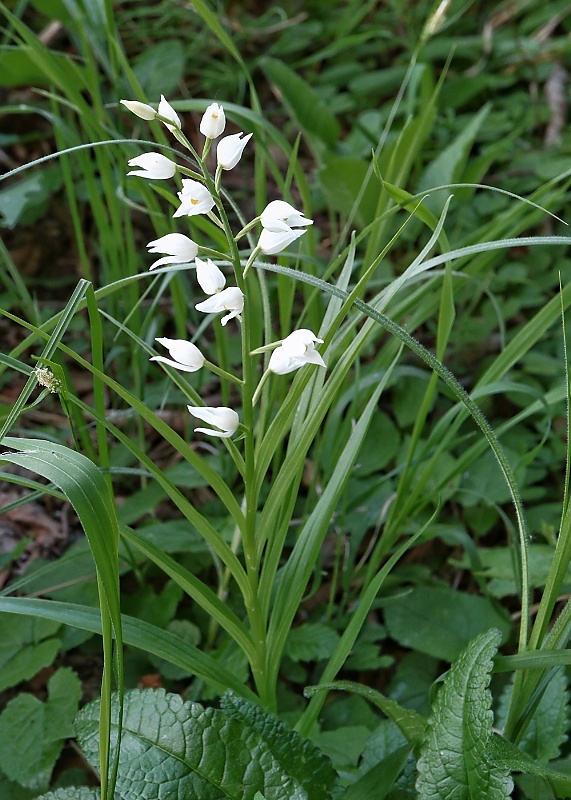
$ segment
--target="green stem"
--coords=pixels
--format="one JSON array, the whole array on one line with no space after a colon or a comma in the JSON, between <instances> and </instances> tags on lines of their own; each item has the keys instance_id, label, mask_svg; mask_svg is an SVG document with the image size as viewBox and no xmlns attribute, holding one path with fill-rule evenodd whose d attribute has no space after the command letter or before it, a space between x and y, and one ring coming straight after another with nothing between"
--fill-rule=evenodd
<instances>
[{"instance_id":1,"label":"green stem","mask_svg":"<svg viewBox=\"0 0 571 800\"><path fill-rule=\"evenodd\" d=\"M206 185L213 195L220 218L231 252L231 259L237 286L244 294L245 302L241 320L242 336L242 411L244 434L244 488L245 522L242 537L242 542L249 592L243 597L256 653L251 660L251 668L257 691L264 706L271 709L276 708L275 689L268 685L268 676L266 656L267 624L258 602L259 564L256 543L256 515L257 511L256 492L254 426L254 395L256 380L256 373L251 352L251 316L252 312L248 299L246 272L242 273L242 266L239 250L234 238L220 195L211 177L203 165Z\"/></svg>"},{"instance_id":2,"label":"green stem","mask_svg":"<svg viewBox=\"0 0 571 800\"><path fill-rule=\"evenodd\" d=\"M218 376L238 385L242 385L243 381L239 378L211 362L205 359L204 364L205 367Z\"/></svg>"}]
</instances>

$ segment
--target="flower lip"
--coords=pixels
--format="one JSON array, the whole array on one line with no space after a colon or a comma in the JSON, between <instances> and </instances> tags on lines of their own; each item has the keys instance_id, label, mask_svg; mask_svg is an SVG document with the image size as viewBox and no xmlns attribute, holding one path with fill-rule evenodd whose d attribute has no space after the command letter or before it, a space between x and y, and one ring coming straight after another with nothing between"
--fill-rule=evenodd
<instances>
[{"instance_id":1,"label":"flower lip","mask_svg":"<svg viewBox=\"0 0 571 800\"><path fill-rule=\"evenodd\" d=\"M305 227L313 224L313 220L306 218L292 206L288 203L282 200L276 200L270 202L261 214L260 220L263 228L267 230L276 232L298 227Z\"/></svg>"},{"instance_id":2,"label":"flower lip","mask_svg":"<svg viewBox=\"0 0 571 800\"><path fill-rule=\"evenodd\" d=\"M183 179L182 184L182 190L177 193L181 204L172 217L189 216L208 213L212 209L215 204L214 199L209 191L202 183L188 179Z\"/></svg>"},{"instance_id":3,"label":"flower lip","mask_svg":"<svg viewBox=\"0 0 571 800\"><path fill-rule=\"evenodd\" d=\"M208 428L196 428L195 430L206 434L223 438L228 438L232 436L238 428L239 422L239 416L233 409L226 407L197 407L187 406L189 413L196 418L208 424L215 426L219 430L215 430Z\"/></svg>"},{"instance_id":4,"label":"flower lip","mask_svg":"<svg viewBox=\"0 0 571 800\"><path fill-rule=\"evenodd\" d=\"M194 372L200 369L204 365L205 359L200 351L193 343L183 340L164 338L157 338L156 341L165 346L168 350L172 358L170 359L160 356L154 356L149 360L164 363L181 371L190 372Z\"/></svg>"},{"instance_id":5,"label":"flower lip","mask_svg":"<svg viewBox=\"0 0 571 800\"><path fill-rule=\"evenodd\" d=\"M191 239L183 234L175 233L171 233L152 241L147 244L150 253L166 253L164 257L160 258L151 265L149 269L151 270L163 265L171 264L188 263L194 260L198 251L198 245Z\"/></svg>"},{"instance_id":6,"label":"flower lip","mask_svg":"<svg viewBox=\"0 0 571 800\"><path fill-rule=\"evenodd\" d=\"M170 120L173 124L164 123L167 128L173 133L181 129L181 122L176 112L162 94L161 99L157 111L158 114L163 117Z\"/></svg>"},{"instance_id":7,"label":"flower lip","mask_svg":"<svg viewBox=\"0 0 571 800\"><path fill-rule=\"evenodd\" d=\"M218 143L216 152L217 162L220 167L225 170L233 169L239 161L242 155L244 149L253 134L251 133L245 135L241 132L227 136L222 138Z\"/></svg>"},{"instance_id":8,"label":"flower lip","mask_svg":"<svg viewBox=\"0 0 571 800\"><path fill-rule=\"evenodd\" d=\"M126 174L133 175L151 179L165 179L173 177L176 172L177 168L176 164L161 154L152 152L140 155L128 161L128 166L140 166L141 170L132 170Z\"/></svg>"},{"instance_id":9,"label":"flower lip","mask_svg":"<svg viewBox=\"0 0 571 800\"><path fill-rule=\"evenodd\" d=\"M225 276L222 272L210 258L206 262L199 258L196 258L197 279L200 286L205 293L209 295L217 294L223 290L226 282Z\"/></svg>"},{"instance_id":10,"label":"flower lip","mask_svg":"<svg viewBox=\"0 0 571 800\"><path fill-rule=\"evenodd\" d=\"M202 118L200 125L200 132L208 139L214 139L221 135L224 131L226 122L225 115L222 105L213 102L206 110Z\"/></svg>"},{"instance_id":11,"label":"flower lip","mask_svg":"<svg viewBox=\"0 0 571 800\"><path fill-rule=\"evenodd\" d=\"M306 230L294 230L286 226L284 230L273 231L263 227L258 243L258 246L264 254L270 255L279 253L304 234Z\"/></svg>"},{"instance_id":12,"label":"flower lip","mask_svg":"<svg viewBox=\"0 0 571 800\"><path fill-rule=\"evenodd\" d=\"M273 351L267 368L276 374L287 374L309 363L327 367L322 357L314 348L315 343L323 343L323 340L317 337L309 329L299 329L288 336L282 341L281 345Z\"/></svg>"},{"instance_id":13,"label":"flower lip","mask_svg":"<svg viewBox=\"0 0 571 800\"><path fill-rule=\"evenodd\" d=\"M244 296L241 290L237 287L227 287L227 288L213 295L200 303L195 305L196 310L206 313L217 313L225 311L231 312L221 319L221 323L224 327L229 320L236 317L242 312L244 305Z\"/></svg>"}]
</instances>

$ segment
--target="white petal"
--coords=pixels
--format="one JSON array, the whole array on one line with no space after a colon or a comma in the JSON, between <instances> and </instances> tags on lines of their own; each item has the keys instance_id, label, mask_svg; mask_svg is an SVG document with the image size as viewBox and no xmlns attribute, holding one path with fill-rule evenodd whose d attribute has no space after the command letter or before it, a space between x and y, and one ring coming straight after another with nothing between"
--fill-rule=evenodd
<instances>
[{"instance_id":1,"label":"white petal","mask_svg":"<svg viewBox=\"0 0 571 800\"><path fill-rule=\"evenodd\" d=\"M183 179L182 183L183 187L178 196L181 202L179 209L175 212L174 217L185 216L189 216L207 213L212 209L215 204L214 199L209 191L204 185L197 181Z\"/></svg>"},{"instance_id":2,"label":"white petal","mask_svg":"<svg viewBox=\"0 0 571 800\"><path fill-rule=\"evenodd\" d=\"M229 170L235 167L240 159L244 149L253 134L251 133L246 135L241 140L242 133L226 136L219 141L216 152L218 165L225 170Z\"/></svg>"},{"instance_id":3,"label":"white petal","mask_svg":"<svg viewBox=\"0 0 571 800\"><path fill-rule=\"evenodd\" d=\"M213 295L220 292L224 288L226 281L224 274L214 263L210 258L206 262L197 257L195 261L196 266L198 283L204 292L209 295Z\"/></svg>"},{"instance_id":4,"label":"white petal","mask_svg":"<svg viewBox=\"0 0 571 800\"><path fill-rule=\"evenodd\" d=\"M258 244L263 253L270 255L279 253L307 231L304 230L294 230L287 228L286 230L272 231L263 227Z\"/></svg>"},{"instance_id":5,"label":"white petal","mask_svg":"<svg viewBox=\"0 0 571 800\"><path fill-rule=\"evenodd\" d=\"M316 350L312 348L308 348L304 356L299 359L302 362L298 365L303 367L303 364L308 363L316 364L323 367L326 367L326 364L320 354Z\"/></svg>"},{"instance_id":6,"label":"white petal","mask_svg":"<svg viewBox=\"0 0 571 800\"><path fill-rule=\"evenodd\" d=\"M187 406L189 413L196 418L216 427L218 430L214 430L202 428L198 428L195 430L211 435L226 438L232 436L239 424L239 416L234 410L227 407L197 407Z\"/></svg>"},{"instance_id":7,"label":"white petal","mask_svg":"<svg viewBox=\"0 0 571 800\"><path fill-rule=\"evenodd\" d=\"M183 234L171 233L152 241L147 244L150 253L166 253L167 257L154 262L150 269L152 269L163 264L188 263L194 260L198 251L198 245L191 239Z\"/></svg>"},{"instance_id":8,"label":"white petal","mask_svg":"<svg viewBox=\"0 0 571 800\"><path fill-rule=\"evenodd\" d=\"M284 230L283 224L290 228L295 227L303 227L314 224L312 220L306 218L292 206L288 203L282 200L276 200L269 203L261 214L260 220L263 228L273 231L277 231Z\"/></svg>"},{"instance_id":9,"label":"white petal","mask_svg":"<svg viewBox=\"0 0 571 800\"><path fill-rule=\"evenodd\" d=\"M282 346L292 348L297 347L302 352L309 346L313 346L314 343L323 343L323 340L315 336L311 330L307 329L298 329L287 336L282 342Z\"/></svg>"},{"instance_id":10,"label":"white petal","mask_svg":"<svg viewBox=\"0 0 571 800\"><path fill-rule=\"evenodd\" d=\"M268 369L275 374L286 374L296 369L297 368L292 362L287 350L280 346L272 352L268 366Z\"/></svg>"},{"instance_id":11,"label":"white petal","mask_svg":"<svg viewBox=\"0 0 571 800\"><path fill-rule=\"evenodd\" d=\"M172 256L165 256L160 258L151 264L149 268L149 271L157 268L163 266L184 263L186 261L182 261L176 257Z\"/></svg>"},{"instance_id":12,"label":"white petal","mask_svg":"<svg viewBox=\"0 0 571 800\"><path fill-rule=\"evenodd\" d=\"M202 118L200 125L200 131L206 138L211 139L217 138L223 133L225 126L225 114L222 106L216 103L212 103L206 110Z\"/></svg>"},{"instance_id":13,"label":"white petal","mask_svg":"<svg viewBox=\"0 0 571 800\"><path fill-rule=\"evenodd\" d=\"M203 301L195 305L196 309L204 313L218 313L224 311L232 312L223 321L224 326L228 320L236 316L242 312L244 304L244 295L238 287L228 287Z\"/></svg>"},{"instance_id":14,"label":"white petal","mask_svg":"<svg viewBox=\"0 0 571 800\"><path fill-rule=\"evenodd\" d=\"M225 310L221 304L219 300L219 294L216 294L199 303L195 305L195 309L200 311L204 313L218 313Z\"/></svg>"},{"instance_id":15,"label":"white petal","mask_svg":"<svg viewBox=\"0 0 571 800\"><path fill-rule=\"evenodd\" d=\"M199 370L204 364L204 357L196 345L188 341L179 339L161 338L155 340L167 348L172 358L179 363Z\"/></svg>"},{"instance_id":16,"label":"white petal","mask_svg":"<svg viewBox=\"0 0 571 800\"><path fill-rule=\"evenodd\" d=\"M149 105L138 101L120 100L120 103L124 105L129 111L138 117L145 120L153 120L156 116L155 110Z\"/></svg>"},{"instance_id":17,"label":"white petal","mask_svg":"<svg viewBox=\"0 0 571 800\"><path fill-rule=\"evenodd\" d=\"M181 128L181 123L179 118L175 111L162 94L161 99L157 110L159 115L172 121L174 125L171 125L164 123L167 128L173 133Z\"/></svg>"},{"instance_id":18,"label":"white petal","mask_svg":"<svg viewBox=\"0 0 571 800\"><path fill-rule=\"evenodd\" d=\"M268 367L271 371L277 374L286 374L307 364L311 363L327 367L321 356L314 348L315 342L322 343L322 340L317 337L309 329L298 329L284 339L279 347L272 352Z\"/></svg>"},{"instance_id":19,"label":"white petal","mask_svg":"<svg viewBox=\"0 0 571 800\"><path fill-rule=\"evenodd\" d=\"M154 361L163 363L176 369L183 372L195 372L201 367L196 367L182 364L173 360L160 356L154 356L149 359L150 361Z\"/></svg>"},{"instance_id":20,"label":"white petal","mask_svg":"<svg viewBox=\"0 0 571 800\"><path fill-rule=\"evenodd\" d=\"M141 166L141 170L130 171L127 175L134 175L152 179L164 179L173 177L177 169L176 164L164 156L158 153L147 153L139 156L128 161L129 166Z\"/></svg>"}]
</instances>

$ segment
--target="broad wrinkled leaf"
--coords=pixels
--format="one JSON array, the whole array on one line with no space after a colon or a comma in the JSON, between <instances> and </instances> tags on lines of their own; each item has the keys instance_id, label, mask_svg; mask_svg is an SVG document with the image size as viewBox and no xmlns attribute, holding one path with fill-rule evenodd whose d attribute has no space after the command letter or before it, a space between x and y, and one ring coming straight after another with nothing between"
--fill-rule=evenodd
<instances>
[{"instance_id":1,"label":"broad wrinkled leaf","mask_svg":"<svg viewBox=\"0 0 571 800\"><path fill-rule=\"evenodd\" d=\"M52 621L35 619L31 617L16 618L8 614L0 614L0 691L31 678L41 669L51 664L60 648L61 642L55 635L60 629L60 624Z\"/></svg>"},{"instance_id":2,"label":"broad wrinkled leaf","mask_svg":"<svg viewBox=\"0 0 571 800\"><path fill-rule=\"evenodd\" d=\"M64 787L38 797L37 800L100 800L100 790L86 787Z\"/></svg>"},{"instance_id":3,"label":"broad wrinkled leaf","mask_svg":"<svg viewBox=\"0 0 571 800\"><path fill-rule=\"evenodd\" d=\"M183 43L177 40L171 39L159 41L144 49L134 62L133 70L140 83L146 97L153 101L159 100L161 94L168 95L175 91L177 84L183 78L186 58Z\"/></svg>"},{"instance_id":4,"label":"broad wrinkled leaf","mask_svg":"<svg viewBox=\"0 0 571 800\"><path fill-rule=\"evenodd\" d=\"M491 697L489 683L493 657L501 639L500 631L491 630L475 639L462 653L450 670L438 695L429 722L427 737L417 764L418 772L417 789L420 800L493 800L502 800L509 797L514 786L508 769L491 766L486 757L486 749L492 733Z\"/></svg>"},{"instance_id":5,"label":"broad wrinkled leaf","mask_svg":"<svg viewBox=\"0 0 571 800\"><path fill-rule=\"evenodd\" d=\"M292 629L287 638L287 655L294 661L311 661L329 658L338 644L340 637L332 628L320 623L306 623Z\"/></svg>"},{"instance_id":6,"label":"broad wrinkled leaf","mask_svg":"<svg viewBox=\"0 0 571 800\"><path fill-rule=\"evenodd\" d=\"M10 781L0 770L0 800L35 800L38 792L21 786L15 782Z\"/></svg>"},{"instance_id":7,"label":"broad wrinkled leaf","mask_svg":"<svg viewBox=\"0 0 571 800\"><path fill-rule=\"evenodd\" d=\"M230 717L222 711L183 701L180 696L160 690L133 691L126 693L116 794L122 800L141 798L156 800L170 796L187 800L213 800L217 798L251 800L259 790L267 800L306 800L306 792L295 775L290 774L276 758L262 735L250 725ZM96 768L98 760L98 722L101 704L97 700L80 711L75 721L78 740L89 762ZM115 695L111 718L115 721L118 709ZM117 730L112 722L112 743L116 744Z\"/></svg>"},{"instance_id":8,"label":"broad wrinkled leaf","mask_svg":"<svg viewBox=\"0 0 571 800\"><path fill-rule=\"evenodd\" d=\"M511 627L507 615L501 614L497 607L486 598L457 591L447 587L418 586L396 602L387 605L385 611L385 622L391 637L402 645L434 657L452 662L473 638L493 627L498 628L506 635Z\"/></svg>"},{"instance_id":9,"label":"broad wrinkled leaf","mask_svg":"<svg viewBox=\"0 0 571 800\"><path fill-rule=\"evenodd\" d=\"M72 670L65 668L57 671L50 679L48 686L48 698L45 703L30 693L21 693L10 701L0 716L0 767L9 779L26 787L40 791L47 788L52 771L66 738L73 736L73 720L81 694L81 687L78 677Z\"/></svg>"},{"instance_id":10,"label":"broad wrinkled leaf","mask_svg":"<svg viewBox=\"0 0 571 800\"><path fill-rule=\"evenodd\" d=\"M308 800L319 800L330 797L336 778L336 774L328 758L308 740L302 737L273 715L267 713L261 708L237 696L231 692L226 692L220 700L221 708L226 715L252 727L262 738L282 768L298 782L306 792Z\"/></svg>"},{"instance_id":11,"label":"broad wrinkled leaf","mask_svg":"<svg viewBox=\"0 0 571 800\"><path fill-rule=\"evenodd\" d=\"M355 219L359 227L364 227L372 222L375 216L378 199L381 189L377 178L369 180L363 193L363 184L369 173L369 166L367 162L353 156L339 156L329 159L318 171L317 176L322 188L331 207L345 216L349 216L359 198L359 203L356 213Z\"/></svg>"}]
</instances>

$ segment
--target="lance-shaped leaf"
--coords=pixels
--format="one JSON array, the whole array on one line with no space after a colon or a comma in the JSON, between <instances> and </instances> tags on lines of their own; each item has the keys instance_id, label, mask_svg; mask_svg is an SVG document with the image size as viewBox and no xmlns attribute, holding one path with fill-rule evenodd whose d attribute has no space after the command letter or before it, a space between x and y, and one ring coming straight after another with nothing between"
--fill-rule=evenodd
<instances>
[{"instance_id":1,"label":"lance-shaped leaf","mask_svg":"<svg viewBox=\"0 0 571 800\"><path fill-rule=\"evenodd\" d=\"M429 721L427 737L417 764L418 772L417 789L419 800L436 800L454 797L454 800L503 800L510 797L514 785L508 770L490 764L486 757L486 749L492 733L491 697L489 683L493 657L501 639L500 631L493 629L475 638L462 653L450 670L438 695Z\"/></svg>"},{"instance_id":2,"label":"lance-shaped leaf","mask_svg":"<svg viewBox=\"0 0 571 800\"><path fill-rule=\"evenodd\" d=\"M486 754L489 760L497 766L516 772L548 779L557 797L571 797L571 775L558 771L549 765L538 762L535 758L531 758L516 746L497 734L493 734L488 743ZM558 766L556 761L553 766Z\"/></svg>"},{"instance_id":3,"label":"lance-shaped leaf","mask_svg":"<svg viewBox=\"0 0 571 800\"><path fill-rule=\"evenodd\" d=\"M184 701L180 696L160 690L134 690L125 695L122 737L116 789L119 798L144 798L148 800L170 797L188 800L213 800L220 799L253 800L258 791L267 800L306 800L307 794L300 782L275 756L264 735L244 721L231 718L223 711ZM97 700L80 711L75 721L78 740L89 762L97 769L98 757L98 720L101 705ZM115 698L113 719L115 719L117 699ZM116 738L116 726L112 730L112 739Z\"/></svg>"}]
</instances>

